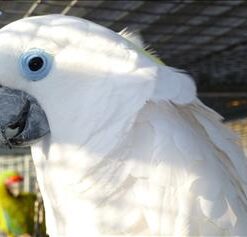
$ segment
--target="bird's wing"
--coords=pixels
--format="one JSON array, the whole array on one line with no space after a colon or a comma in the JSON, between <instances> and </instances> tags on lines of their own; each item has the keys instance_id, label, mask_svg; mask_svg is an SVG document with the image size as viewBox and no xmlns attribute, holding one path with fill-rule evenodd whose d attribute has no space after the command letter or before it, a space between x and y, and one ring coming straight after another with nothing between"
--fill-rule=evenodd
<instances>
[{"instance_id":1,"label":"bird's wing","mask_svg":"<svg viewBox=\"0 0 247 237\"><path fill-rule=\"evenodd\" d=\"M131 142L128 156L125 161L128 167L132 167L130 175L136 179L133 189L135 195L135 199L141 206L150 230L152 234L187 236L194 235L198 236L215 235L247 235L247 202L246 193L247 171L246 160L243 153L238 145L236 136L220 122L220 116L202 104L198 99L193 102L187 105L178 105L167 102L150 102L140 112L129 138Z\"/></svg>"},{"instance_id":2,"label":"bird's wing","mask_svg":"<svg viewBox=\"0 0 247 237\"><path fill-rule=\"evenodd\" d=\"M159 77L152 98L139 113L126 140L126 144L120 146L126 153L116 152L116 156L121 157L125 164L126 173L136 181L131 184L134 195L129 202L133 202L141 205L150 232L154 234L186 236L194 235L198 236L213 235L247 235L247 191L246 187L247 177L247 164L245 156L237 143L238 137L221 123L221 116L204 105L196 97L196 88L190 77L181 71L165 66L159 66Z\"/></svg>"},{"instance_id":3,"label":"bird's wing","mask_svg":"<svg viewBox=\"0 0 247 237\"><path fill-rule=\"evenodd\" d=\"M178 236L237 235L247 235L247 207L246 190L247 172L246 161L242 151L236 143L237 139L235 135L222 125L220 116L205 106L196 98L195 87L187 75L176 75L176 71L168 67L160 69L160 71L171 78L166 82L158 81L152 97L141 109L127 133L121 134L122 138L110 154L89 171L81 186L91 188L82 188L83 195L95 200L101 210L101 219L113 226L109 229L125 230L129 229L131 233L136 233L137 229L147 227L145 234ZM141 226L137 223L142 217L144 220ZM170 92L175 86L176 90Z\"/></svg>"}]
</instances>

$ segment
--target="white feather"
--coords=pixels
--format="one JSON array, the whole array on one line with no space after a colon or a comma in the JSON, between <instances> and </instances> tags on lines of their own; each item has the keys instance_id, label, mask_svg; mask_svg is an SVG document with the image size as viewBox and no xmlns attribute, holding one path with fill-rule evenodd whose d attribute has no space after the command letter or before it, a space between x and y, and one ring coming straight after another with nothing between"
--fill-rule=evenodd
<instances>
[{"instance_id":1,"label":"white feather","mask_svg":"<svg viewBox=\"0 0 247 237\"><path fill-rule=\"evenodd\" d=\"M246 160L236 143L236 137L220 123L220 116L202 104L196 97L196 88L191 78L186 74L173 68L158 63L120 35L88 21L72 17L54 15L39 17L27 18L9 25L0 31L0 65L6 65L0 69L1 85L26 91L37 99L45 111L50 125L51 134L31 148L41 191L44 199L47 217L48 234L52 237L97 236L121 235L126 236L242 236L247 235ZM54 55L54 64L51 73L41 81L30 82L19 76L18 57L23 51L33 47L42 48Z\"/></svg>"},{"instance_id":2,"label":"white feather","mask_svg":"<svg viewBox=\"0 0 247 237\"><path fill-rule=\"evenodd\" d=\"M194 83L191 77L183 71L170 67L164 65L160 65L162 66L159 66L158 77L155 88L152 98L152 100L157 101L172 101L173 103L180 104L188 104L194 101L196 97L196 88Z\"/></svg>"}]
</instances>

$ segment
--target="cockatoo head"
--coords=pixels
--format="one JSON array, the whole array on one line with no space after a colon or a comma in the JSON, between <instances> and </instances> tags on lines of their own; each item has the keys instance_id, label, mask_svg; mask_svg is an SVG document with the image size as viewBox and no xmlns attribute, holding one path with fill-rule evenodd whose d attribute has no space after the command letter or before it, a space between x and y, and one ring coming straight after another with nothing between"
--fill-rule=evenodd
<instances>
[{"instance_id":1,"label":"cockatoo head","mask_svg":"<svg viewBox=\"0 0 247 237\"><path fill-rule=\"evenodd\" d=\"M6 26L0 30L0 112L1 140L10 145L26 145L50 132L58 139L65 139L71 142L79 142L82 137L87 138L104 124L110 123L110 118L115 114L117 119L126 113L133 113L139 107L143 105L153 89L152 80L148 79L147 74L153 74L155 70L146 63L150 62L144 57L139 57L133 44L114 32L91 22L77 18L57 15L34 17L19 20ZM133 103L133 110L129 107Z\"/></svg>"},{"instance_id":2,"label":"cockatoo head","mask_svg":"<svg viewBox=\"0 0 247 237\"><path fill-rule=\"evenodd\" d=\"M82 144L94 134L98 134L111 126L111 134L118 129L123 129L122 122L124 118L130 125L137 111L150 99L159 99L164 95L159 95L160 86L156 79L159 68L159 63L130 41L118 34L108 29L83 19L58 15L49 15L22 19L6 26L0 30L0 116L1 141L10 145L26 145L49 133L59 141ZM181 102L181 83L173 82L171 91L168 79L166 83L168 95ZM173 75L169 69L166 73L168 78Z\"/></svg>"}]
</instances>

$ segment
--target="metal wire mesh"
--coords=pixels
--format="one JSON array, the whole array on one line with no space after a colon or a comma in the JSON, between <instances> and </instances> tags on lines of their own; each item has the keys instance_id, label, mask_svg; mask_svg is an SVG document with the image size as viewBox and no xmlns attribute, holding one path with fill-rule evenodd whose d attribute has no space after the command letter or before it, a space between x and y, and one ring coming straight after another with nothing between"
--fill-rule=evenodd
<instances>
[{"instance_id":1,"label":"metal wire mesh","mask_svg":"<svg viewBox=\"0 0 247 237\"><path fill-rule=\"evenodd\" d=\"M15 170L19 172L24 177L24 181L23 183L25 192L37 192L36 180L36 176L34 167L31 155L6 155L1 155L0 158L0 172L4 171L5 170Z\"/></svg>"}]
</instances>

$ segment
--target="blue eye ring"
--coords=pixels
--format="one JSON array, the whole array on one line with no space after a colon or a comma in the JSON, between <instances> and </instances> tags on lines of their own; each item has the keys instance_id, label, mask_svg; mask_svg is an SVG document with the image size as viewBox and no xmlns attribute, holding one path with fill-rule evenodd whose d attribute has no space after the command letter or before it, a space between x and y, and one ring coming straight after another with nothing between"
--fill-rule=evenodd
<instances>
[{"instance_id":1,"label":"blue eye ring","mask_svg":"<svg viewBox=\"0 0 247 237\"><path fill-rule=\"evenodd\" d=\"M52 55L48 54L48 53L41 49L35 48L33 48L23 53L20 57L20 69L22 76L29 80L33 81L37 81L42 79L46 77L50 71L52 65L53 59Z\"/></svg>"}]
</instances>

